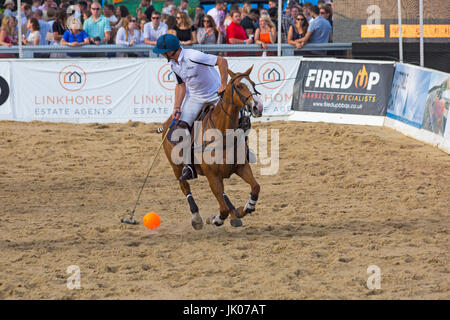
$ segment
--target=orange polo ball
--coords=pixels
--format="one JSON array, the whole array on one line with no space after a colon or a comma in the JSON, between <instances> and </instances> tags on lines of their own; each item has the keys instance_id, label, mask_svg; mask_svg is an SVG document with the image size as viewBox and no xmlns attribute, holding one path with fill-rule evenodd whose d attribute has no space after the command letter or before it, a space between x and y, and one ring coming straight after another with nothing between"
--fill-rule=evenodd
<instances>
[{"instance_id":1,"label":"orange polo ball","mask_svg":"<svg viewBox=\"0 0 450 320\"><path fill-rule=\"evenodd\" d=\"M150 212L145 215L143 219L143 223L146 227L150 229L154 229L158 227L159 226L161 222L161 218L160 217L157 213L153 212Z\"/></svg>"}]
</instances>

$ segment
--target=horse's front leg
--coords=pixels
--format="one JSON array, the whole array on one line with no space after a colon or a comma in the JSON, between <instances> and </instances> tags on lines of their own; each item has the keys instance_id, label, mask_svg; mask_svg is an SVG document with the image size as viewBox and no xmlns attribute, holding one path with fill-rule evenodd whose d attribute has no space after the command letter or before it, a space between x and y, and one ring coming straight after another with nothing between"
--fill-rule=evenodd
<instances>
[{"instance_id":1,"label":"horse's front leg","mask_svg":"<svg viewBox=\"0 0 450 320\"><path fill-rule=\"evenodd\" d=\"M220 209L220 214L211 216L207 219L207 223L215 224L217 226L223 225L224 221L231 212L232 214L232 218L230 221L231 225L237 227L242 225L241 219L236 219L233 213L235 209L233 205L224 191L223 179L219 178L212 173L208 173L206 176L209 182L212 191L216 198L219 203Z\"/></svg>"},{"instance_id":2,"label":"horse's front leg","mask_svg":"<svg viewBox=\"0 0 450 320\"><path fill-rule=\"evenodd\" d=\"M189 183L185 181L181 182L182 181L179 181L179 185L189 204L190 210L192 215L191 220L192 227L196 230L198 230L202 229L203 225L203 221L199 213L199 209L192 195ZM175 175L177 179L181 176L182 168L182 166L180 166L172 165L174 172Z\"/></svg>"},{"instance_id":3,"label":"horse's front leg","mask_svg":"<svg viewBox=\"0 0 450 320\"><path fill-rule=\"evenodd\" d=\"M256 204L259 196L260 190L260 186L255 179L250 166L247 162L246 164L237 168L236 174L242 178L246 182L251 186L251 190L250 197L245 206L241 207L236 210L236 214L238 218L242 218L249 213L254 212L256 208Z\"/></svg>"}]
</instances>

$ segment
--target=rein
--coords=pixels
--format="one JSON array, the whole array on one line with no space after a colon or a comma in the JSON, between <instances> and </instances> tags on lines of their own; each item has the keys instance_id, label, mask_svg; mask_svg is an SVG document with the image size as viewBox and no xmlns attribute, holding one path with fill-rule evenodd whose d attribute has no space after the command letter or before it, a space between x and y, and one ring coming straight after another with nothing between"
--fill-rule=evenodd
<instances>
[{"instance_id":1,"label":"rein","mask_svg":"<svg viewBox=\"0 0 450 320\"><path fill-rule=\"evenodd\" d=\"M234 107L240 108L244 116L246 115L245 113L251 114L251 111L243 109L245 108L250 108L249 104L247 103L250 98L254 95L252 94L247 97L243 96L240 92L236 87L234 83L237 79L247 76L248 78L250 74L241 74L230 80L231 84L232 93L230 94L232 99L235 91L236 92L240 100L245 106L239 106L233 103L233 101L228 101L223 98L223 93L222 95L218 103L218 104L224 113L231 121L234 130L236 130L236 125L235 127L234 123L231 118L231 115L228 114L223 106L223 103L226 103ZM214 123L211 118L212 114L213 108L208 113L208 114L205 118L205 125L209 121L212 128L215 129ZM203 143L200 147L201 151L205 151L207 146L211 143L221 141L219 140L211 140ZM253 87L256 95L261 94ZM225 134L221 139L224 140L228 134Z\"/></svg>"}]
</instances>

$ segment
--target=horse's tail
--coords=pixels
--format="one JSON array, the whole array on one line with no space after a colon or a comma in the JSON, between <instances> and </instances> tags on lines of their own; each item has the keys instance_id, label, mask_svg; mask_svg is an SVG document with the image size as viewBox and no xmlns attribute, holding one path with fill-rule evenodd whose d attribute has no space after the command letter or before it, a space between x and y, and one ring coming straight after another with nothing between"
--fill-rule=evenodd
<instances>
[{"instance_id":1,"label":"horse's tail","mask_svg":"<svg viewBox=\"0 0 450 320\"><path fill-rule=\"evenodd\" d=\"M165 130L161 127L157 128L156 132L159 134L163 133L164 131Z\"/></svg>"}]
</instances>

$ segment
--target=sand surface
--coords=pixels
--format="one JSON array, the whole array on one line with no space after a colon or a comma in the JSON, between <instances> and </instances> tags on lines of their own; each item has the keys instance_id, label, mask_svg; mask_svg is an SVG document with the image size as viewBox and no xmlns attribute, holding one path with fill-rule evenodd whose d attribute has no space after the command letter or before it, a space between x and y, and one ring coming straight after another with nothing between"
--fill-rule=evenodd
<instances>
[{"instance_id":1,"label":"sand surface","mask_svg":"<svg viewBox=\"0 0 450 320\"><path fill-rule=\"evenodd\" d=\"M161 137L154 133L159 124L130 123L124 124L83 124L0 122L0 299L426 299L450 299L449 237L450 217L450 155L387 128L316 123L293 123L279 122L254 124L254 129L280 129L280 169L275 176L260 175L261 164L253 165L253 171L262 188L256 212L244 218L242 228L233 228L228 221L221 227L207 225L200 231L192 230L188 205L162 152L147 184L136 214L140 221L146 212L155 211L161 215L162 223L158 230L150 231L141 224L137 226L121 224L118 220L129 215ZM218 206L203 176L190 185L204 220L217 211ZM236 175L226 181L226 191L235 206L244 205L249 196L249 187ZM369 265L377 265L381 271L381 290L369 290L366 285ZM73 264L81 270L81 290L69 290L66 285L70 275L66 271Z\"/></svg>"}]
</instances>

